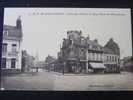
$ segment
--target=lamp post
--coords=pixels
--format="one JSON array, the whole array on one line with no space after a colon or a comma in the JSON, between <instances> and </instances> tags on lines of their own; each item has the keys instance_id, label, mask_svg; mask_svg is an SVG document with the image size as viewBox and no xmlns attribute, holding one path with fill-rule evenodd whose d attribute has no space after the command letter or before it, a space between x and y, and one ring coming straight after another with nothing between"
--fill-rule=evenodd
<instances>
[{"instance_id":1,"label":"lamp post","mask_svg":"<svg viewBox=\"0 0 133 100\"><path fill-rule=\"evenodd\" d=\"M64 73L66 62L64 62L63 65L63 76L64 74Z\"/></svg>"}]
</instances>

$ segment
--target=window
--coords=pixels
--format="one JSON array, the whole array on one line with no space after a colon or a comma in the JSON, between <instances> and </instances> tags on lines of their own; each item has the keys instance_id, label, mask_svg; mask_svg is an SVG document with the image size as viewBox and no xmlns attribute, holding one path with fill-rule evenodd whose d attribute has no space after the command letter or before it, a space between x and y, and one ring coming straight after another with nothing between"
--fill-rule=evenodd
<instances>
[{"instance_id":1,"label":"window","mask_svg":"<svg viewBox=\"0 0 133 100\"><path fill-rule=\"evenodd\" d=\"M100 60L99 57L100 54L98 52L97 57L98 62Z\"/></svg>"},{"instance_id":2,"label":"window","mask_svg":"<svg viewBox=\"0 0 133 100\"><path fill-rule=\"evenodd\" d=\"M94 53L92 53L92 60L94 60Z\"/></svg>"},{"instance_id":3,"label":"window","mask_svg":"<svg viewBox=\"0 0 133 100\"><path fill-rule=\"evenodd\" d=\"M81 49L80 52L80 56L84 56L84 49Z\"/></svg>"},{"instance_id":4,"label":"window","mask_svg":"<svg viewBox=\"0 0 133 100\"><path fill-rule=\"evenodd\" d=\"M11 68L15 68L16 63L16 59L14 58L12 58L11 61Z\"/></svg>"},{"instance_id":5,"label":"window","mask_svg":"<svg viewBox=\"0 0 133 100\"><path fill-rule=\"evenodd\" d=\"M90 45L88 43L88 48L90 48Z\"/></svg>"},{"instance_id":6,"label":"window","mask_svg":"<svg viewBox=\"0 0 133 100\"><path fill-rule=\"evenodd\" d=\"M91 53L87 53L90 54L88 56L90 57L88 57L90 61L91 59Z\"/></svg>"},{"instance_id":7,"label":"window","mask_svg":"<svg viewBox=\"0 0 133 100\"><path fill-rule=\"evenodd\" d=\"M93 53L90 53L91 56L91 60L93 60Z\"/></svg>"},{"instance_id":8,"label":"window","mask_svg":"<svg viewBox=\"0 0 133 100\"><path fill-rule=\"evenodd\" d=\"M101 50L100 46L99 48L98 46L98 50Z\"/></svg>"},{"instance_id":9,"label":"window","mask_svg":"<svg viewBox=\"0 0 133 100\"><path fill-rule=\"evenodd\" d=\"M88 53L88 60L90 60L90 53Z\"/></svg>"},{"instance_id":10,"label":"window","mask_svg":"<svg viewBox=\"0 0 133 100\"><path fill-rule=\"evenodd\" d=\"M114 56L112 56L112 61L114 61Z\"/></svg>"},{"instance_id":11,"label":"window","mask_svg":"<svg viewBox=\"0 0 133 100\"><path fill-rule=\"evenodd\" d=\"M7 52L7 43L3 43L2 48L2 52Z\"/></svg>"},{"instance_id":12,"label":"window","mask_svg":"<svg viewBox=\"0 0 133 100\"><path fill-rule=\"evenodd\" d=\"M107 62L109 59L107 55L107 57Z\"/></svg>"},{"instance_id":13,"label":"window","mask_svg":"<svg viewBox=\"0 0 133 100\"><path fill-rule=\"evenodd\" d=\"M94 60L97 60L97 55L98 54L94 53Z\"/></svg>"},{"instance_id":14,"label":"window","mask_svg":"<svg viewBox=\"0 0 133 100\"><path fill-rule=\"evenodd\" d=\"M1 66L2 68L6 68L6 58L2 58Z\"/></svg>"},{"instance_id":15,"label":"window","mask_svg":"<svg viewBox=\"0 0 133 100\"><path fill-rule=\"evenodd\" d=\"M115 55L115 61L117 61L117 57Z\"/></svg>"},{"instance_id":16,"label":"window","mask_svg":"<svg viewBox=\"0 0 133 100\"><path fill-rule=\"evenodd\" d=\"M100 61L100 55L99 53L97 57L98 61Z\"/></svg>"},{"instance_id":17,"label":"window","mask_svg":"<svg viewBox=\"0 0 133 100\"><path fill-rule=\"evenodd\" d=\"M118 62L119 64L120 60L118 57Z\"/></svg>"},{"instance_id":18,"label":"window","mask_svg":"<svg viewBox=\"0 0 133 100\"><path fill-rule=\"evenodd\" d=\"M93 60L95 60L95 53L93 53Z\"/></svg>"},{"instance_id":19,"label":"window","mask_svg":"<svg viewBox=\"0 0 133 100\"><path fill-rule=\"evenodd\" d=\"M12 52L16 52L16 51L17 47L16 49L17 45L16 44L12 44Z\"/></svg>"},{"instance_id":20,"label":"window","mask_svg":"<svg viewBox=\"0 0 133 100\"><path fill-rule=\"evenodd\" d=\"M92 45L91 46L90 44L89 49L92 49Z\"/></svg>"},{"instance_id":21,"label":"window","mask_svg":"<svg viewBox=\"0 0 133 100\"><path fill-rule=\"evenodd\" d=\"M73 41L74 40L70 39L70 45L73 45Z\"/></svg>"},{"instance_id":22,"label":"window","mask_svg":"<svg viewBox=\"0 0 133 100\"><path fill-rule=\"evenodd\" d=\"M111 60L111 55L110 57L110 62Z\"/></svg>"},{"instance_id":23,"label":"window","mask_svg":"<svg viewBox=\"0 0 133 100\"><path fill-rule=\"evenodd\" d=\"M100 61L102 61L102 54L100 54Z\"/></svg>"},{"instance_id":24,"label":"window","mask_svg":"<svg viewBox=\"0 0 133 100\"><path fill-rule=\"evenodd\" d=\"M3 33L4 36L7 36L8 34L8 30L4 30Z\"/></svg>"}]
</instances>

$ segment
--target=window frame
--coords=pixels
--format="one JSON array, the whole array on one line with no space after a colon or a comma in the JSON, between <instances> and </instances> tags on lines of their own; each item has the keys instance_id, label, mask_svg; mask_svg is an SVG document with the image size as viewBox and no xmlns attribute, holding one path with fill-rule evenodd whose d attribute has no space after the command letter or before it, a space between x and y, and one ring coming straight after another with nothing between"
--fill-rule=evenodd
<instances>
[{"instance_id":1,"label":"window frame","mask_svg":"<svg viewBox=\"0 0 133 100\"><path fill-rule=\"evenodd\" d=\"M7 63L7 59L6 58L2 58L1 64L1 68L2 68L6 68ZM4 67L3 66L4 64Z\"/></svg>"},{"instance_id":2,"label":"window frame","mask_svg":"<svg viewBox=\"0 0 133 100\"><path fill-rule=\"evenodd\" d=\"M2 46L2 52L6 53L7 52L7 48L8 44L7 43L3 43ZM6 49L5 50L5 48L6 48Z\"/></svg>"},{"instance_id":3,"label":"window frame","mask_svg":"<svg viewBox=\"0 0 133 100\"><path fill-rule=\"evenodd\" d=\"M12 58L11 61L11 68L16 68L16 58Z\"/></svg>"}]
</instances>

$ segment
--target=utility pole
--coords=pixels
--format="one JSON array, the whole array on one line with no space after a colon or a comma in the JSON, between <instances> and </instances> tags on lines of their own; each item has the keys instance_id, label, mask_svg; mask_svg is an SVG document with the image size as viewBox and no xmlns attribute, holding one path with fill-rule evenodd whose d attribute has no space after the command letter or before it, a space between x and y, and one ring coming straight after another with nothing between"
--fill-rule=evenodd
<instances>
[{"instance_id":1,"label":"utility pole","mask_svg":"<svg viewBox=\"0 0 133 100\"><path fill-rule=\"evenodd\" d=\"M64 76L64 72L66 63L64 61L63 66L63 74Z\"/></svg>"}]
</instances>

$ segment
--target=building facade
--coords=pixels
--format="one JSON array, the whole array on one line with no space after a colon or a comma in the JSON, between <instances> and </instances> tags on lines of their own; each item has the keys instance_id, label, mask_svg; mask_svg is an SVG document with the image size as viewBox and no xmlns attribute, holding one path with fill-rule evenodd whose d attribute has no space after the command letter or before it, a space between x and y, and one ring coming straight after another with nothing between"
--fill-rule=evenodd
<instances>
[{"instance_id":1,"label":"building facade","mask_svg":"<svg viewBox=\"0 0 133 100\"><path fill-rule=\"evenodd\" d=\"M121 59L121 68L125 71L133 72L133 57L131 56L126 56L128 57L123 57L125 58Z\"/></svg>"},{"instance_id":2,"label":"building facade","mask_svg":"<svg viewBox=\"0 0 133 100\"><path fill-rule=\"evenodd\" d=\"M63 71L64 72L80 73L82 72L86 73L91 72L116 72L118 71L119 63L119 49L118 45L116 46L116 44L112 39L110 40L113 46L115 45L116 47L110 48L110 42L107 43L104 47L99 44L97 39L93 40L90 40L89 34L87 37L83 37L82 34L82 32L80 31L75 30L75 31L72 30L67 32L67 38L64 38L63 41L62 45L60 49L60 52L58 52L58 62L60 62L59 65ZM107 59L111 56L111 61ZM111 68L114 67L115 69Z\"/></svg>"},{"instance_id":3,"label":"building facade","mask_svg":"<svg viewBox=\"0 0 133 100\"><path fill-rule=\"evenodd\" d=\"M13 71L21 71L21 54L22 56L21 51L22 35L22 28L20 16L16 21L16 26L6 25L3 26L3 36L2 51L2 56L1 67L3 71L7 71L7 70L15 72Z\"/></svg>"},{"instance_id":4,"label":"building facade","mask_svg":"<svg viewBox=\"0 0 133 100\"><path fill-rule=\"evenodd\" d=\"M56 58L55 58L52 56L48 55L45 60L45 65L44 66L46 70L51 71L55 71L56 62Z\"/></svg>"},{"instance_id":5,"label":"building facade","mask_svg":"<svg viewBox=\"0 0 133 100\"><path fill-rule=\"evenodd\" d=\"M28 54L26 50L22 50L22 65L21 63L22 66L21 70L22 68L22 72L29 72L32 68L33 67L35 66L34 61L35 63L35 57L32 56Z\"/></svg>"}]
</instances>

